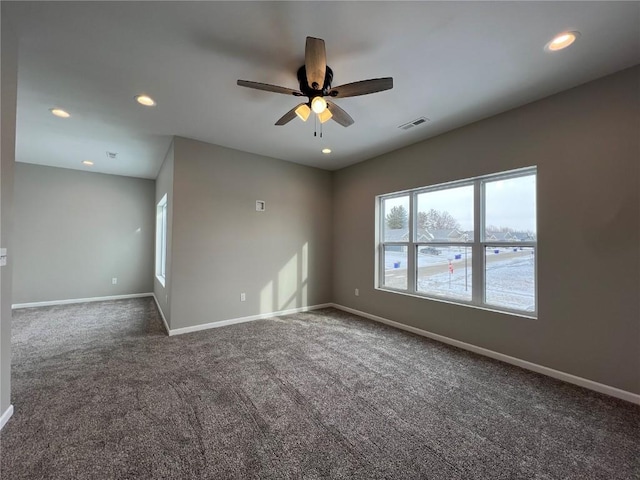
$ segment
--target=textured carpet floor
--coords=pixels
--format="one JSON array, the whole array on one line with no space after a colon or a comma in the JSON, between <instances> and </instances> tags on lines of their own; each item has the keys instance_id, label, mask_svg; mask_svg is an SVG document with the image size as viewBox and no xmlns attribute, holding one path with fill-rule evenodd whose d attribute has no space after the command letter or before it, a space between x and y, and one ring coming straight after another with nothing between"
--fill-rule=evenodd
<instances>
[{"instance_id":1,"label":"textured carpet floor","mask_svg":"<svg viewBox=\"0 0 640 480\"><path fill-rule=\"evenodd\" d=\"M640 479L640 409L636 406L331 309L269 319L173 337L164 334L151 298L17 310L13 316L13 416L0 435L1 479L319 479Z\"/></svg>"}]
</instances>

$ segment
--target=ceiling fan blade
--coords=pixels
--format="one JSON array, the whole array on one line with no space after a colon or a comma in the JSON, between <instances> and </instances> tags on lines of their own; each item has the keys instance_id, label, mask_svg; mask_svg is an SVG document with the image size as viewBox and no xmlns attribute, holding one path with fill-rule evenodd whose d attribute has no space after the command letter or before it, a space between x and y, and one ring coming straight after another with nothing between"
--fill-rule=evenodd
<instances>
[{"instance_id":1,"label":"ceiling fan blade","mask_svg":"<svg viewBox=\"0 0 640 480\"><path fill-rule=\"evenodd\" d=\"M295 118L296 118L296 110L299 106L305 104L303 103L299 104L294 107L289 111L282 116L275 124L275 125L280 126L287 124L289 122Z\"/></svg>"},{"instance_id":2,"label":"ceiling fan blade","mask_svg":"<svg viewBox=\"0 0 640 480\"><path fill-rule=\"evenodd\" d=\"M353 124L354 122L353 118L346 112L341 108L335 104L331 102L327 101L327 103L329 110L332 114L332 119L341 125L347 127Z\"/></svg>"},{"instance_id":3,"label":"ceiling fan blade","mask_svg":"<svg viewBox=\"0 0 640 480\"><path fill-rule=\"evenodd\" d=\"M299 91L285 87L262 83L250 81L242 80L237 80L237 85L249 88L271 92L297 96L302 96L302 93Z\"/></svg>"},{"instance_id":4,"label":"ceiling fan blade","mask_svg":"<svg viewBox=\"0 0 640 480\"><path fill-rule=\"evenodd\" d=\"M350 97L374 93L391 89L393 88L393 77L384 77L386 78L381 78L359 81L339 86L332 88L329 94L332 97L339 98Z\"/></svg>"},{"instance_id":5,"label":"ceiling fan blade","mask_svg":"<svg viewBox=\"0 0 640 480\"><path fill-rule=\"evenodd\" d=\"M324 40L312 37L306 37L305 56L305 66L308 85L312 88L320 91L324 85L326 70L326 56Z\"/></svg>"}]
</instances>

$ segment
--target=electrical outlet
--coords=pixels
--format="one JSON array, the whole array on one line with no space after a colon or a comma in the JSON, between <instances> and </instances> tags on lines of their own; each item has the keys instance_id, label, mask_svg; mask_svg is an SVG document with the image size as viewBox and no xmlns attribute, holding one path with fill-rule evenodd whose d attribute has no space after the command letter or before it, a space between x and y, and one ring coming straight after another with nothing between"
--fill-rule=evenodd
<instances>
[{"instance_id":1,"label":"electrical outlet","mask_svg":"<svg viewBox=\"0 0 640 480\"><path fill-rule=\"evenodd\" d=\"M113 277L112 280L112 285L116 285L118 281L117 277Z\"/></svg>"},{"instance_id":2,"label":"electrical outlet","mask_svg":"<svg viewBox=\"0 0 640 480\"><path fill-rule=\"evenodd\" d=\"M242 302L246 301L246 295L244 292L240 294L240 301Z\"/></svg>"},{"instance_id":3,"label":"electrical outlet","mask_svg":"<svg viewBox=\"0 0 640 480\"><path fill-rule=\"evenodd\" d=\"M355 296L359 296L359 289L357 288L355 288Z\"/></svg>"}]
</instances>

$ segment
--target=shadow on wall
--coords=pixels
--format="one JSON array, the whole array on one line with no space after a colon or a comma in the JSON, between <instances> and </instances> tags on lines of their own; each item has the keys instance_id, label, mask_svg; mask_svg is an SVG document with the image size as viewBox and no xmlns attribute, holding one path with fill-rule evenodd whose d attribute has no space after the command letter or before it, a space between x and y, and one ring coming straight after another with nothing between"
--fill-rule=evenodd
<instances>
[{"instance_id":1,"label":"shadow on wall","mask_svg":"<svg viewBox=\"0 0 640 480\"><path fill-rule=\"evenodd\" d=\"M308 241L301 248L298 252L293 255L279 271L276 279L270 281L261 289L260 298L260 313L267 313L307 306L308 278Z\"/></svg>"}]
</instances>

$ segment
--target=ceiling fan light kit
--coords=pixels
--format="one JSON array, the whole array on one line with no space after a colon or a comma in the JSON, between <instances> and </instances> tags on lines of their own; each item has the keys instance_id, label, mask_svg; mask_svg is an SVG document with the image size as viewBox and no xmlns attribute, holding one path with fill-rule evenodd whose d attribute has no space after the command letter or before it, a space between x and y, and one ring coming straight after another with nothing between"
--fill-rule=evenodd
<instances>
[{"instance_id":1,"label":"ceiling fan light kit","mask_svg":"<svg viewBox=\"0 0 640 480\"><path fill-rule=\"evenodd\" d=\"M308 119L312 110L318 117L321 125L331 119L346 128L354 123L353 118L336 104L326 100L324 97L341 98L363 95L384 91L393 88L393 78L389 77L372 79L355 82L336 87L330 87L333 79L333 71L326 63L326 57L324 40L307 36L305 50L305 64L298 69L297 75L299 83L299 90L257 82L242 80L237 80L237 85L249 88L300 97L305 96L309 98L307 102L299 104L283 115L275 124L279 126L287 124L297 116L304 121Z\"/></svg>"}]
</instances>

